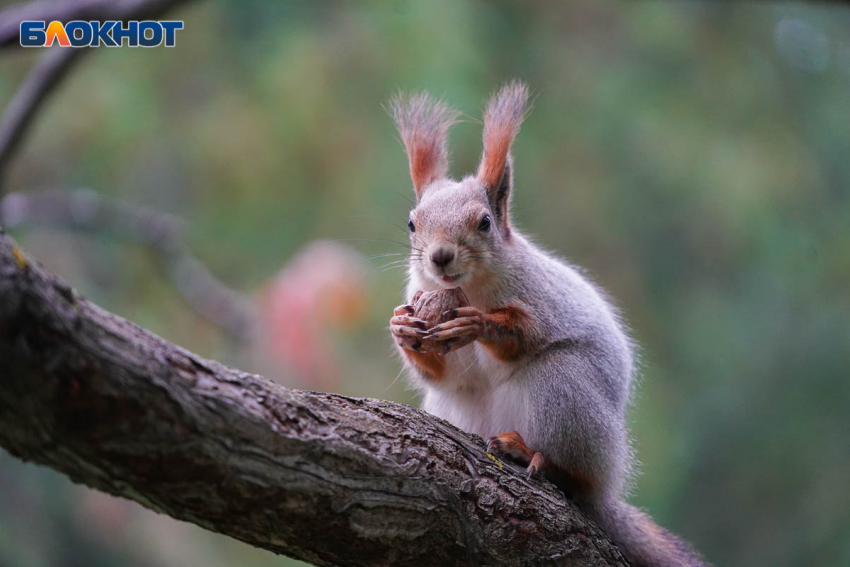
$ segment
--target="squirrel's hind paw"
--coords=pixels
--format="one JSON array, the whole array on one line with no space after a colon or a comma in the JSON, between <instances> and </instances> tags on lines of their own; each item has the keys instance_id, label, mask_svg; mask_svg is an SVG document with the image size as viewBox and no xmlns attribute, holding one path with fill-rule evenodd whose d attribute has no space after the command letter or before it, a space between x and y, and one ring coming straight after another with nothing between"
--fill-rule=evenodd
<instances>
[{"instance_id":1,"label":"squirrel's hind paw","mask_svg":"<svg viewBox=\"0 0 850 567\"><path fill-rule=\"evenodd\" d=\"M524 440L516 430L510 432L502 433L490 438L487 444L487 451L507 457L516 462L524 466L531 465L535 453L526 444Z\"/></svg>"},{"instance_id":2,"label":"squirrel's hind paw","mask_svg":"<svg viewBox=\"0 0 850 567\"><path fill-rule=\"evenodd\" d=\"M488 453L495 453L507 457L520 464L526 466L526 477L530 479L538 476L543 470L547 468L548 463L542 453L533 450L529 448L519 433L515 431L511 431L494 436L488 440L487 449Z\"/></svg>"}]
</instances>

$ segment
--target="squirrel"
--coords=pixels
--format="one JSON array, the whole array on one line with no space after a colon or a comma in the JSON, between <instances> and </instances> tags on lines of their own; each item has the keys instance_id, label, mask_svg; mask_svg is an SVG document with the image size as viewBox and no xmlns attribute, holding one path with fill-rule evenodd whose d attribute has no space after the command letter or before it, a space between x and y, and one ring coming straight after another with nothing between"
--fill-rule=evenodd
<instances>
[{"instance_id":1,"label":"squirrel","mask_svg":"<svg viewBox=\"0 0 850 567\"><path fill-rule=\"evenodd\" d=\"M528 476L542 474L556 483L605 530L634 567L694 567L707 565L691 546L654 523L647 514L625 502L633 459L626 419L635 367L635 347L610 300L576 268L537 247L512 226L509 207L513 188L512 144L528 112L529 89L517 80L507 83L489 99L484 115L483 154L477 173L456 181L448 177L447 132L461 115L444 102L423 92L407 96L400 93L391 100L390 109L407 155L416 202L408 221L411 242L406 303L396 308L390 321L390 331L410 373L413 384L424 392L423 409L489 441L486 449L527 466ZM415 315L414 303L422 292L460 287L468 303L447 312L449 320L433 327Z\"/></svg>"}]
</instances>

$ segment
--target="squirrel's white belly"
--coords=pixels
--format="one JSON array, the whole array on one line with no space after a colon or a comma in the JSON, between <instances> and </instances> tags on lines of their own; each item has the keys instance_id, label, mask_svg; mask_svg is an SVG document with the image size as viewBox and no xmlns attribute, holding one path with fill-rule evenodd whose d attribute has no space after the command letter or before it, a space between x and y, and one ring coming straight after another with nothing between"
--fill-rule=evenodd
<instances>
[{"instance_id":1,"label":"squirrel's white belly","mask_svg":"<svg viewBox=\"0 0 850 567\"><path fill-rule=\"evenodd\" d=\"M515 365L494 359L484 348L475 343L448 356L446 374L438 385L426 384L423 409L448 421L459 428L482 436L485 440L500 433L515 430L525 437L532 434L528 429L528 400L523 376L517 375Z\"/></svg>"}]
</instances>

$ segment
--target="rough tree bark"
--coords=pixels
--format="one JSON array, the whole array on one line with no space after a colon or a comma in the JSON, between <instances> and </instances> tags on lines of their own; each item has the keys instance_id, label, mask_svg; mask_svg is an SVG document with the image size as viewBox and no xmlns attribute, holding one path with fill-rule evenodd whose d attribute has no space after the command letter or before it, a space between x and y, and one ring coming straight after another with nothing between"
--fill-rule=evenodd
<instances>
[{"instance_id":1,"label":"rough tree bark","mask_svg":"<svg viewBox=\"0 0 850 567\"><path fill-rule=\"evenodd\" d=\"M205 360L89 303L59 279L46 273L0 231L0 444L17 457L51 467L81 483L262 548L320 565L358 566L363 565L543 565L622 566L627 564L603 533L547 481L526 480L519 468L486 456L483 441L415 408L390 402L287 389L261 377Z\"/></svg>"}]
</instances>

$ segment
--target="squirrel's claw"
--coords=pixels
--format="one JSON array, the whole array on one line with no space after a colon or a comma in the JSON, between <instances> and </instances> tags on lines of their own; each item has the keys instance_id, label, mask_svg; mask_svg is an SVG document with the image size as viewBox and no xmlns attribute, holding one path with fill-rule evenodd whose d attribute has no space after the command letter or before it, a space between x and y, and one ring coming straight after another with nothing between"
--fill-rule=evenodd
<instances>
[{"instance_id":1,"label":"squirrel's claw","mask_svg":"<svg viewBox=\"0 0 850 567\"><path fill-rule=\"evenodd\" d=\"M515 431L502 433L490 438L487 445L487 451L507 457L516 462L522 465L529 465L532 461L535 453L529 448L519 433Z\"/></svg>"},{"instance_id":2,"label":"squirrel's claw","mask_svg":"<svg viewBox=\"0 0 850 567\"><path fill-rule=\"evenodd\" d=\"M487 445L487 452L500 454L522 465L526 465L526 478L530 479L538 476L541 471L546 468L547 462L545 458L540 452L531 450L517 431L511 431L494 436L489 439Z\"/></svg>"},{"instance_id":3,"label":"squirrel's claw","mask_svg":"<svg viewBox=\"0 0 850 567\"><path fill-rule=\"evenodd\" d=\"M415 326L422 330L423 334L428 334L425 330L428 323L421 319L415 317L403 315L396 315L390 319L390 325L394 325L410 327Z\"/></svg>"},{"instance_id":4,"label":"squirrel's claw","mask_svg":"<svg viewBox=\"0 0 850 567\"><path fill-rule=\"evenodd\" d=\"M481 335L483 331L483 324L480 317L460 317L430 328L422 340L431 341L445 341L449 343L445 349L445 353L462 347L478 339Z\"/></svg>"},{"instance_id":5,"label":"squirrel's claw","mask_svg":"<svg viewBox=\"0 0 850 567\"><path fill-rule=\"evenodd\" d=\"M419 353L424 353L428 351L427 347L423 344L424 338L428 333L425 329L427 322L421 319L412 316L414 308L410 305L402 305L397 307L393 311L394 315L390 320L390 330L396 343L400 348L413 351Z\"/></svg>"},{"instance_id":6,"label":"squirrel's claw","mask_svg":"<svg viewBox=\"0 0 850 567\"><path fill-rule=\"evenodd\" d=\"M393 313L396 316L409 315L413 315L415 312L414 306L410 304L405 304L394 308Z\"/></svg>"},{"instance_id":7,"label":"squirrel's claw","mask_svg":"<svg viewBox=\"0 0 850 567\"><path fill-rule=\"evenodd\" d=\"M428 332L411 326L396 324L391 324L390 329L393 335L397 337L414 337L424 339L428 337Z\"/></svg>"},{"instance_id":8,"label":"squirrel's claw","mask_svg":"<svg viewBox=\"0 0 850 567\"><path fill-rule=\"evenodd\" d=\"M526 470L526 478L529 479L537 477L542 468L544 467L546 462L544 456L539 452L535 452Z\"/></svg>"}]
</instances>

